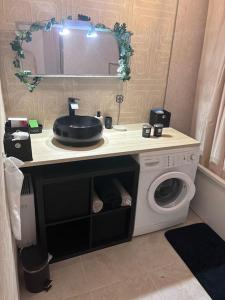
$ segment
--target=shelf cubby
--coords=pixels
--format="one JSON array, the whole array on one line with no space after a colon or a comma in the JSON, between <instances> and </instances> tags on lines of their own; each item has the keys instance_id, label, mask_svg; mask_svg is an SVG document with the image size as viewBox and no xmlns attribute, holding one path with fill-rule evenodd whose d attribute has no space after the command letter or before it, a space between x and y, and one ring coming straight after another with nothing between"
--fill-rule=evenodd
<instances>
[{"instance_id":1,"label":"shelf cubby","mask_svg":"<svg viewBox=\"0 0 225 300\"><path fill-rule=\"evenodd\" d=\"M129 239L129 228L131 213L131 207L122 207L117 209L97 214L94 215L92 221L92 247L99 247L97 246L113 243L117 240Z\"/></svg>"},{"instance_id":2,"label":"shelf cubby","mask_svg":"<svg viewBox=\"0 0 225 300\"><path fill-rule=\"evenodd\" d=\"M116 179L117 179L131 197L131 203L134 196L134 173L132 172L123 172L121 173L115 173L103 176L97 176L94 178L94 182L93 187L95 191L104 204L103 208L103 212L107 211L108 210L113 210L121 207L122 201L119 191L115 192L115 191L111 192L114 194L113 197L110 197L109 194L110 189L114 190L114 185L112 184L115 178ZM110 201L105 202L103 197L102 199L102 196L107 198L112 198L109 200L112 200L110 205ZM105 184L105 190L103 193L99 192L99 188L100 190L102 189Z\"/></svg>"},{"instance_id":3,"label":"shelf cubby","mask_svg":"<svg viewBox=\"0 0 225 300\"><path fill-rule=\"evenodd\" d=\"M50 253L53 255L53 262L56 261L74 256L78 253L86 251L90 248L90 237L89 233L90 229L90 218L87 217L86 219L79 220L65 223L53 226L47 227L46 231L48 251Z\"/></svg>"},{"instance_id":4,"label":"shelf cubby","mask_svg":"<svg viewBox=\"0 0 225 300\"><path fill-rule=\"evenodd\" d=\"M86 178L81 179L73 180L61 183L44 185L43 190L44 205L45 215L45 220L47 224L59 221L73 218L77 217L88 216L90 209L90 179Z\"/></svg>"}]
</instances>

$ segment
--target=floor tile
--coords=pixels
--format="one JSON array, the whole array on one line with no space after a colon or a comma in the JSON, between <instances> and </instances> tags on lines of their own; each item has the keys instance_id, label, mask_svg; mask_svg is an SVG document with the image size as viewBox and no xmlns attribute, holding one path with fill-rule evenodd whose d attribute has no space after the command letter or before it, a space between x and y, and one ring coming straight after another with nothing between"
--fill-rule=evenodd
<instances>
[{"instance_id":1,"label":"floor tile","mask_svg":"<svg viewBox=\"0 0 225 300\"><path fill-rule=\"evenodd\" d=\"M89 290L100 288L118 281L117 274L116 266L114 265L112 260L110 256L107 252L105 253L100 253L100 254L96 252L95 255L87 256L82 257L83 264L88 287Z\"/></svg>"},{"instance_id":2,"label":"floor tile","mask_svg":"<svg viewBox=\"0 0 225 300\"><path fill-rule=\"evenodd\" d=\"M60 298L64 300L65 299L73 296L77 296L84 293L88 292L87 287L87 281L85 276L84 273L83 265L82 264L81 259L75 261L70 265L64 266L51 272L51 276L53 280L53 284L58 291L58 295L60 295Z\"/></svg>"},{"instance_id":3,"label":"floor tile","mask_svg":"<svg viewBox=\"0 0 225 300\"><path fill-rule=\"evenodd\" d=\"M168 242L164 236L166 229L161 231L148 234L136 237L130 242L114 246L50 265L51 278L53 279L53 287L48 293L44 292L37 294L31 294L21 287L21 300L97 300L105 299L110 300L129 300L142 299L157 300L184 300L188 299L205 300L210 299L204 290ZM196 215L191 210L186 225L202 221L197 215Z\"/></svg>"},{"instance_id":4,"label":"floor tile","mask_svg":"<svg viewBox=\"0 0 225 300\"><path fill-rule=\"evenodd\" d=\"M65 267L70 266L82 260L81 259L78 255L77 257L74 257L70 259L65 259L67 260L60 261L56 263L50 264L50 272L52 272L56 271L60 269L67 268Z\"/></svg>"},{"instance_id":5,"label":"floor tile","mask_svg":"<svg viewBox=\"0 0 225 300\"><path fill-rule=\"evenodd\" d=\"M177 259L177 255L176 253L165 238L164 232L160 231L162 232L157 232L145 235L144 237L134 239L133 245L136 249L136 256L137 256L143 272L147 272L169 264L173 261Z\"/></svg>"},{"instance_id":6,"label":"floor tile","mask_svg":"<svg viewBox=\"0 0 225 300\"><path fill-rule=\"evenodd\" d=\"M159 292L160 297L164 300L183 300L198 299L198 300L202 299L208 300L206 299L211 299L201 286L200 284L184 263L174 263L156 270L152 275L151 278L155 287Z\"/></svg>"},{"instance_id":7,"label":"floor tile","mask_svg":"<svg viewBox=\"0 0 225 300\"><path fill-rule=\"evenodd\" d=\"M69 298L64 299L67 300L92 300L91 294L89 293L84 293L86 294L82 294L78 296L74 296Z\"/></svg>"},{"instance_id":8,"label":"floor tile","mask_svg":"<svg viewBox=\"0 0 225 300\"><path fill-rule=\"evenodd\" d=\"M150 277L150 276L145 275L147 276L139 276L127 279L123 281L118 282L104 288L91 292L92 300L126 300L130 299L155 300L162 300L155 289Z\"/></svg>"},{"instance_id":9,"label":"floor tile","mask_svg":"<svg viewBox=\"0 0 225 300\"><path fill-rule=\"evenodd\" d=\"M196 223L203 222L200 217L196 214L190 209L189 212L188 218L186 223L184 224L187 225L188 225Z\"/></svg>"}]
</instances>

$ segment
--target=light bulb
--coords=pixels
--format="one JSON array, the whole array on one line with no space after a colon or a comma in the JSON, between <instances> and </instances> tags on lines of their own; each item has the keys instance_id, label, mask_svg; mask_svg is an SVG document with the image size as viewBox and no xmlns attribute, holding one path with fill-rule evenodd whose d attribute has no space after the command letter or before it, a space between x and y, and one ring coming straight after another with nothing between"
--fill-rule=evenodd
<instances>
[{"instance_id":1,"label":"light bulb","mask_svg":"<svg viewBox=\"0 0 225 300\"><path fill-rule=\"evenodd\" d=\"M94 38L98 36L96 30L95 32L95 27L93 26L91 26L88 31L86 35L88 38Z\"/></svg>"},{"instance_id":2,"label":"light bulb","mask_svg":"<svg viewBox=\"0 0 225 300\"><path fill-rule=\"evenodd\" d=\"M60 32L59 30L59 34L63 36L66 35L67 35L71 32L66 28L64 27Z\"/></svg>"},{"instance_id":3,"label":"light bulb","mask_svg":"<svg viewBox=\"0 0 225 300\"><path fill-rule=\"evenodd\" d=\"M93 38L97 37L97 33L95 32L91 32L93 33L87 33L87 37L89 38Z\"/></svg>"}]
</instances>

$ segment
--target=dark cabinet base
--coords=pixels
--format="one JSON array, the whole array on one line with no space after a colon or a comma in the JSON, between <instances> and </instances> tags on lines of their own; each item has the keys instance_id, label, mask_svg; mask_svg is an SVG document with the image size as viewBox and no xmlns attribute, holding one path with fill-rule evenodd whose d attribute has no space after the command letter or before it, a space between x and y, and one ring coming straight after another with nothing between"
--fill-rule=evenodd
<instances>
[{"instance_id":1,"label":"dark cabinet base","mask_svg":"<svg viewBox=\"0 0 225 300\"><path fill-rule=\"evenodd\" d=\"M68 258L108 246L131 240L133 231L135 214L139 167L135 160L129 156L116 157L60 164L24 169L32 174L35 190L36 213L38 228L38 243L47 251L53 255L52 262L62 260ZM92 204L95 187L95 179L101 182L101 178L106 178L109 180L116 178L124 187L130 195L132 199L132 206L118 207L109 209L110 205L105 206L102 211L96 214L92 212Z\"/></svg>"}]
</instances>

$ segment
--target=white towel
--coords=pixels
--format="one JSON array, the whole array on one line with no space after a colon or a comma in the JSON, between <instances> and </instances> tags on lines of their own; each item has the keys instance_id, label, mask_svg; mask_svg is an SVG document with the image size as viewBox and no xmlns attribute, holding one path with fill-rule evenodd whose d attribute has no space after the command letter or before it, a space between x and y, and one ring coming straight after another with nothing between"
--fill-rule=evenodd
<instances>
[{"instance_id":1,"label":"white towel","mask_svg":"<svg viewBox=\"0 0 225 300\"><path fill-rule=\"evenodd\" d=\"M20 171L18 167L22 167L23 163L22 161L16 158L12 157L9 157L4 159L4 164L5 168L4 170L5 174L6 190L6 196L8 201L11 223L12 231L16 240L21 240L21 229L20 206L20 198L21 192L24 176L22 172Z\"/></svg>"},{"instance_id":2,"label":"white towel","mask_svg":"<svg viewBox=\"0 0 225 300\"><path fill-rule=\"evenodd\" d=\"M93 197L93 204L92 211L95 213L99 213L103 208L103 202L96 193L94 190Z\"/></svg>"},{"instance_id":3,"label":"white towel","mask_svg":"<svg viewBox=\"0 0 225 300\"><path fill-rule=\"evenodd\" d=\"M122 200L121 205L122 206L131 206L132 202L132 197L130 195L119 181L115 178L114 177L113 181L115 185L119 191L121 195Z\"/></svg>"}]
</instances>

